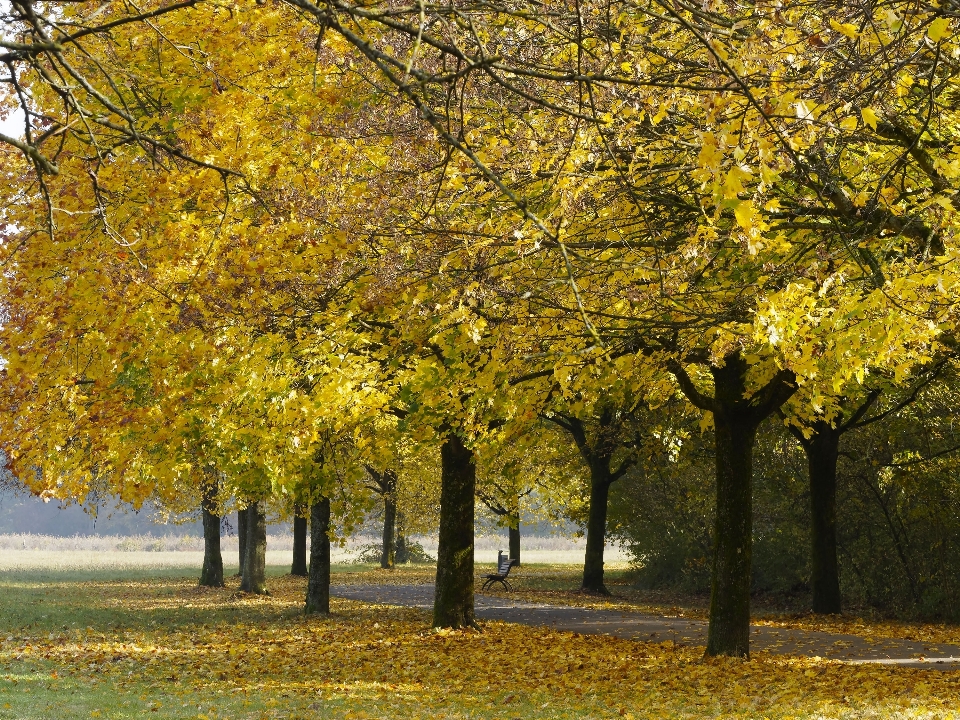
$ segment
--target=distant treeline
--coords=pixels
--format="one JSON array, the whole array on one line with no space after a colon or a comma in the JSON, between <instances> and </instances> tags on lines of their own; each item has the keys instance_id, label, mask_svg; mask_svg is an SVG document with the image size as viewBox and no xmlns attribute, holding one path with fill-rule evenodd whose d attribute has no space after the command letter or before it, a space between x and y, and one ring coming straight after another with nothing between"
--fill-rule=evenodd
<instances>
[{"instance_id":1,"label":"distant treeline","mask_svg":"<svg viewBox=\"0 0 960 720\"><path fill-rule=\"evenodd\" d=\"M34 496L5 492L0 494L0 534L28 533L63 537L92 534L126 536L161 535L172 533L179 535L202 536L202 525L198 519L181 524L159 524L154 521L155 514L152 508L146 507L138 513L131 508L117 508L109 506L99 506L94 513L77 505L63 507L57 501L45 502Z\"/></svg>"}]
</instances>

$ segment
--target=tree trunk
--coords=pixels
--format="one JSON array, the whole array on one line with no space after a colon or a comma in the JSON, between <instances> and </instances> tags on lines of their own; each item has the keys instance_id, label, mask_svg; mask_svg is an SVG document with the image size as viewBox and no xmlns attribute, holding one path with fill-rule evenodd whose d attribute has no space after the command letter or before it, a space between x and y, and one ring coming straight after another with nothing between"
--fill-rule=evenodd
<instances>
[{"instance_id":1,"label":"tree trunk","mask_svg":"<svg viewBox=\"0 0 960 720\"><path fill-rule=\"evenodd\" d=\"M752 391L748 398L745 377L749 366L737 350L725 356L723 366L710 368L714 383L714 398L702 394L679 361L670 361L669 366L684 394L697 407L712 413L715 430L716 502L710 614L706 654L748 657L749 653L751 564L752 554L752 455L758 426L796 392L796 376L791 370L781 369L763 386Z\"/></svg>"},{"instance_id":2,"label":"tree trunk","mask_svg":"<svg viewBox=\"0 0 960 720\"><path fill-rule=\"evenodd\" d=\"M837 545L836 510L837 465L841 432L824 422L816 422L812 436L803 443L808 462L811 499L811 582L813 594L812 607L814 614L840 614L841 607Z\"/></svg>"},{"instance_id":3,"label":"tree trunk","mask_svg":"<svg viewBox=\"0 0 960 720\"><path fill-rule=\"evenodd\" d=\"M329 498L320 497L311 505L310 532L311 536L309 576L305 607L305 613L327 615L330 611L330 578L331 568L329 531L331 511Z\"/></svg>"},{"instance_id":4,"label":"tree trunk","mask_svg":"<svg viewBox=\"0 0 960 720\"><path fill-rule=\"evenodd\" d=\"M441 448L441 498L439 540L433 625L437 627L456 628L475 625L474 614L474 508L476 479L473 452L464 445L460 437L451 432L445 440Z\"/></svg>"},{"instance_id":5,"label":"tree trunk","mask_svg":"<svg viewBox=\"0 0 960 720\"><path fill-rule=\"evenodd\" d=\"M384 494L384 519L382 537L381 568L386 569L393 568L395 561L395 545L396 521L397 509L396 500L392 493Z\"/></svg>"},{"instance_id":6,"label":"tree trunk","mask_svg":"<svg viewBox=\"0 0 960 720\"><path fill-rule=\"evenodd\" d=\"M591 463L591 489L589 513L586 538L586 547L582 585L581 589L587 592L610 595L603 582L604 571L603 564L608 499L610 484L609 469L609 458L603 457Z\"/></svg>"},{"instance_id":7,"label":"tree trunk","mask_svg":"<svg viewBox=\"0 0 960 720\"><path fill-rule=\"evenodd\" d=\"M715 439L717 492L714 541L713 575L707 650L708 655L748 656L752 542L752 454L756 431L756 423L724 420L715 417Z\"/></svg>"},{"instance_id":8,"label":"tree trunk","mask_svg":"<svg viewBox=\"0 0 960 720\"><path fill-rule=\"evenodd\" d=\"M518 515L510 517L509 536L509 557L517 561L517 567L520 563L521 540L520 527L520 519Z\"/></svg>"},{"instance_id":9,"label":"tree trunk","mask_svg":"<svg viewBox=\"0 0 960 720\"><path fill-rule=\"evenodd\" d=\"M204 482L202 502L202 519L204 535L204 558L199 585L213 587L224 587L223 561L221 551L220 516L216 514L217 507L216 499L218 487L214 478L211 482Z\"/></svg>"},{"instance_id":10,"label":"tree trunk","mask_svg":"<svg viewBox=\"0 0 960 720\"><path fill-rule=\"evenodd\" d=\"M308 575L307 562L307 519L301 515L305 509L301 504L295 507L295 514L293 524L293 556L291 570L291 575L304 577Z\"/></svg>"},{"instance_id":11,"label":"tree trunk","mask_svg":"<svg viewBox=\"0 0 960 720\"><path fill-rule=\"evenodd\" d=\"M245 574L246 554L247 541L248 537L247 516L246 509L238 511L238 520L237 525L239 548L239 567L238 574L241 578L241 583Z\"/></svg>"},{"instance_id":12,"label":"tree trunk","mask_svg":"<svg viewBox=\"0 0 960 720\"><path fill-rule=\"evenodd\" d=\"M408 551L404 526L404 516L402 511L397 510L396 519L396 537L394 561L397 565L407 564L410 560L409 549Z\"/></svg>"},{"instance_id":13,"label":"tree trunk","mask_svg":"<svg viewBox=\"0 0 960 720\"><path fill-rule=\"evenodd\" d=\"M266 527L266 518L260 502L250 504L246 511L247 517L247 531L246 556L240 590L256 594L267 594L265 579Z\"/></svg>"},{"instance_id":14,"label":"tree trunk","mask_svg":"<svg viewBox=\"0 0 960 720\"><path fill-rule=\"evenodd\" d=\"M748 401L744 399L746 363L737 357L729 358L722 368L712 368L715 384L715 412L716 513L715 518L713 570L707 655L726 655L747 657L749 653L749 637L752 542L752 454L759 420Z\"/></svg>"}]
</instances>

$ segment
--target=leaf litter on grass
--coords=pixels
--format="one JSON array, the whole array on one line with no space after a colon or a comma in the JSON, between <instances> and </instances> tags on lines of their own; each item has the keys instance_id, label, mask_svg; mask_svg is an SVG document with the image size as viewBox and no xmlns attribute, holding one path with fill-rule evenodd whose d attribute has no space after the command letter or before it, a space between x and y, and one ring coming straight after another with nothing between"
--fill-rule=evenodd
<instances>
[{"instance_id":1,"label":"leaf litter on grass","mask_svg":"<svg viewBox=\"0 0 960 720\"><path fill-rule=\"evenodd\" d=\"M606 610L640 613L662 617L707 620L709 613L709 597L659 590L640 590L616 577L608 585L613 593L607 597L575 590L580 578L579 572L563 566L535 566L529 570L517 570L514 589L510 594L512 600ZM881 644L886 640L906 640L928 644L935 653L937 645L960 645L960 627L944 623L913 622L867 619L854 615L818 615L806 613L772 611L761 604L751 621L752 625L804 632L819 632L860 637L871 643Z\"/></svg>"},{"instance_id":2,"label":"leaf litter on grass","mask_svg":"<svg viewBox=\"0 0 960 720\"><path fill-rule=\"evenodd\" d=\"M488 622L482 631L430 631L428 615L420 610L333 599L331 618L300 615L304 584L302 578L273 578L269 598L240 594L232 587L221 590L200 589L189 580L149 580L63 584L50 601L52 612L58 604L85 599L90 625L66 630L39 622L23 629L4 627L0 644L0 698L24 672L42 676L45 687L83 694L85 688L106 687L120 698L142 698L153 716L220 718L219 711L249 711L251 717L512 718L724 717L735 718L957 718L960 673L871 666L851 666L815 658L796 658L757 653L750 660L704 659L698 649ZM102 717L122 717L115 711L103 709ZM196 698L208 699L198 712Z\"/></svg>"}]
</instances>

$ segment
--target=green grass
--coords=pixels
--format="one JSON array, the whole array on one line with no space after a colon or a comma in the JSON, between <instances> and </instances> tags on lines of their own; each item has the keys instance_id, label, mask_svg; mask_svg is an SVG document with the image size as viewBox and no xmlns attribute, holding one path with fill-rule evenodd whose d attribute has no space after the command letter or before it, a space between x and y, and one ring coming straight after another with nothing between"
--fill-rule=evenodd
<instances>
[{"instance_id":1,"label":"green grass","mask_svg":"<svg viewBox=\"0 0 960 720\"><path fill-rule=\"evenodd\" d=\"M817 720L865 718L952 718L960 695L960 673L843 665L817 659L758 656L750 661L702 659L700 650L492 623L481 633L431 634L428 612L335 600L332 618L306 618L301 614L305 580L287 576L285 566L267 569L272 597L258 598L238 593L233 577L224 591L196 588L196 574L181 569L24 571L0 572L0 720L185 718L245 720L313 718L451 719L522 720L715 717ZM424 582L432 579L434 568L419 566L386 571L368 565L336 566L334 583ZM526 565L518 575L530 593L568 593L579 584L577 567ZM614 570L608 577L615 588L630 579Z\"/></svg>"},{"instance_id":2,"label":"green grass","mask_svg":"<svg viewBox=\"0 0 960 720\"><path fill-rule=\"evenodd\" d=\"M140 642L169 642L171 633L188 636L212 629L294 627L305 621L296 602L265 602L183 603L184 587L195 580L181 569L150 569L145 571L112 569L51 571L35 570L0 573L0 718L16 720L84 718L250 718L381 717L401 717L417 711L417 696L385 697L381 689L360 686L336 688L325 694L278 690L275 683L208 686L199 689L173 674L165 678L138 678L140 668L131 662L127 674L99 676L96 661L65 668L63 663L36 657L25 659L1 650L46 639L79 640L94 647L107 638L123 640L134 633ZM551 707L551 698L541 693L533 698L511 699L511 718L581 718L581 709ZM480 702L451 703L449 716L499 716L496 691ZM370 565L342 565L334 567L335 581L361 582L384 572ZM422 581L435 569L414 565L389 573L398 582ZM284 567L269 567L267 574L272 583L291 581ZM425 627L428 617L417 611L403 611ZM151 602L144 606L142 591L147 585ZM124 604L123 595L133 589L136 597Z\"/></svg>"}]
</instances>

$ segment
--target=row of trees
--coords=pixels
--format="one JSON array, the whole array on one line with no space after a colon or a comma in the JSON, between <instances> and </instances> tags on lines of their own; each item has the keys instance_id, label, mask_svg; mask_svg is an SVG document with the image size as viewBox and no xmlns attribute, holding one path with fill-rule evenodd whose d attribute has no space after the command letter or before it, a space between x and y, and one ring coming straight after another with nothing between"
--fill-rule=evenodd
<instances>
[{"instance_id":1,"label":"row of trees","mask_svg":"<svg viewBox=\"0 0 960 720\"><path fill-rule=\"evenodd\" d=\"M835 444L829 453L817 454L818 434L805 437L796 426L773 421L759 428L756 449L758 461L754 471L752 590L810 597L815 612L836 613L846 608L842 601L925 618L954 618L959 540L956 453L960 444L954 425L957 374L952 362L934 365L899 391L881 393L870 379L869 405L831 431ZM643 586L703 591L711 588L711 521L713 513L713 451L694 417L683 418L670 405L625 420L625 437L639 430L674 439L643 455L611 489L608 532L626 542L639 562L637 579ZM592 426L594 434L602 429L597 417Z\"/></svg>"},{"instance_id":2,"label":"row of trees","mask_svg":"<svg viewBox=\"0 0 960 720\"><path fill-rule=\"evenodd\" d=\"M23 136L3 137L4 379L3 439L16 471L40 493L76 498L101 481L127 501L198 502L214 493L255 502L284 495L310 511L312 559L307 609L323 609L331 522L347 532L367 508L367 478L388 475L426 455L439 456L440 526L435 625L473 625L473 531L478 468L498 466L517 497L536 479L559 506L577 492L543 423L569 435L589 469L591 495L584 587L600 591L608 490L642 461L680 444L690 416L713 430L714 512L709 654L747 654L753 525L753 455L759 427L782 412L810 457L818 611L834 608L831 559L837 437L866 419L878 399L904 392L951 355L956 289L956 55L951 6L822 2L750 6L721 2L390 5L308 2L154 5L12 2L3 19L4 106L21 108ZM628 437L621 433L627 416L651 419Z\"/></svg>"}]
</instances>

